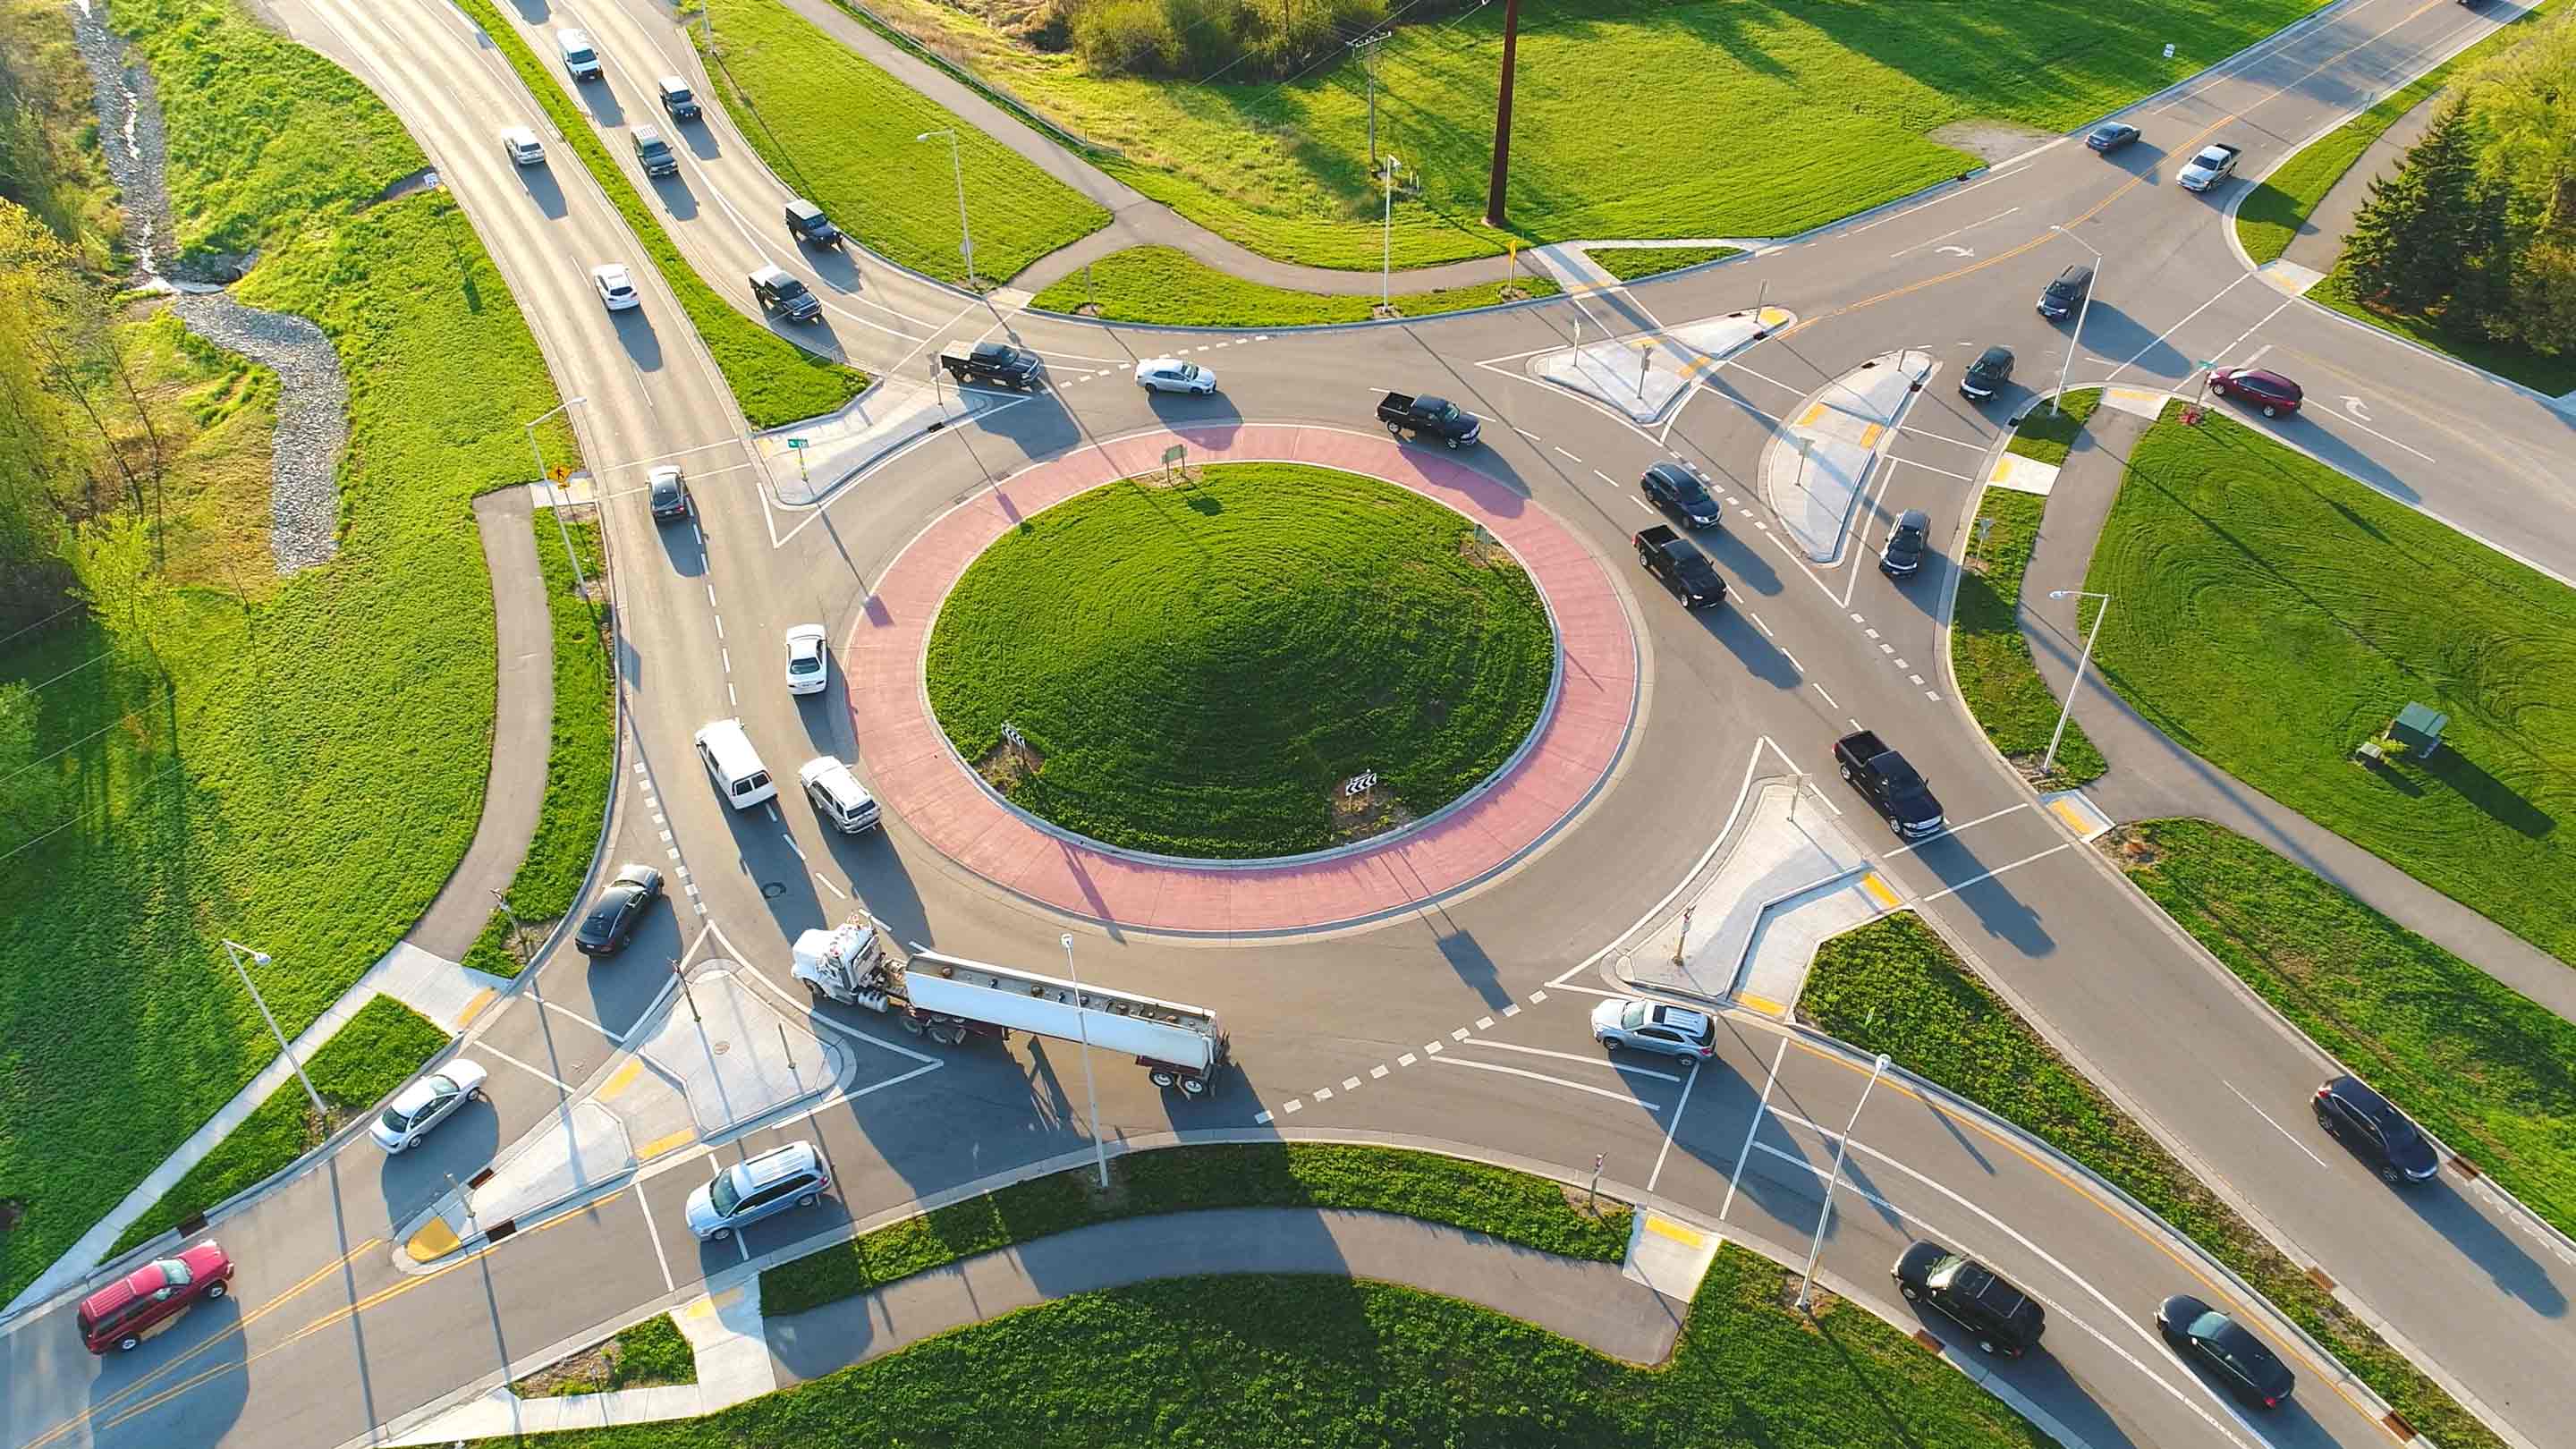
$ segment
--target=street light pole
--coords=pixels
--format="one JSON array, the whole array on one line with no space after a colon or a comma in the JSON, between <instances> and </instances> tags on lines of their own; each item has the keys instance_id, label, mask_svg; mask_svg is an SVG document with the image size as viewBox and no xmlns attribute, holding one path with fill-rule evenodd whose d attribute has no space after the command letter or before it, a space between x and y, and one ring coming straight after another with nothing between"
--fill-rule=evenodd
<instances>
[{"instance_id":1,"label":"street light pole","mask_svg":"<svg viewBox=\"0 0 2576 1449\"><path fill-rule=\"evenodd\" d=\"M1087 1027L1087 1008L1074 963L1073 950L1074 939L1070 933L1062 933L1059 940L1065 955L1069 979L1073 982L1076 993L1077 1021L1083 1053L1083 1066L1100 1187L1106 1192L1108 1183L1104 1142L1101 1135Z\"/></svg>"},{"instance_id":2,"label":"street light pole","mask_svg":"<svg viewBox=\"0 0 2576 1449\"><path fill-rule=\"evenodd\" d=\"M1396 172L1401 166L1400 158L1390 152L1384 157L1384 216L1382 224L1382 307L1391 310L1391 216L1392 190Z\"/></svg>"},{"instance_id":3,"label":"street light pole","mask_svg":"<svg viewBox=\"0 0 2576 1449\"><path fill-rule=\"evenodd\" d=\"M555 506L550 510L556 518L563 547L575 576L577 586L586 594L587 584L562 515L564 494L548 477L535 431L538 425L576 405L586 403L586 396L577 396L566 400L525 425L538 477L546 481L554 495Z\"/></svg>"},{"instance_id":4,"label":"street light pole","mask_svg":"<svg viewBox=\"0 0 2576 1449\"><path fill-rule=\"evenodd\" d=\"M2103 601L2087 634L2079 659L2079 663L2045 754L2040 772L2043 777L2049 773L2070 714L2073 701L2082 681L2102 621L2111 599L2106 593L2072 590L2054 590L2048 595L2052 599L2094 597Z\"/></svg>"},{"instance_id":5,"label":"street light pole","mask_svg":"<svg viewBox=\"0 0 2576 1449\"><path fill-rule=\"evenodd\" d=\"M2072 362L2089 309L2090 298L2100 286L2100 273L2106 265L2103 254L2062 225L2051 223L2050 230L2066 235L2095 256L2096 264L2093 281L2086 289L2073 333L2070 337L2065 361L2062 365L2059 387L2051 399L2052 417L2059 416L2062 411L2058 403L2065 390Z\"/></svg>"},{"instance_id":6,"label":"street light pole","mask_svg":"<svg viewBox=\"0 0 2576 1449\"><path fill-rule=\"evenodd\" d=\"M327 1120L328 1112L300 1062L295 1059L279 1025L243 964L241 957L247 953L253 963L262 966L271 964L272 959L267 953L258 951L226 938L221 942L244 985L279 1045L280 1050L305 1090L317 1116Z\"/></svg>"},{"instance_id":7,"label":"street light pole","mask_svg":"<svg viewBox=\"0 0 2576 1449\"><path fill-rule=\"evenodd\" d=\"M970 291L980 292L980 284L975 270L962 173L962 158L954 129L944 128L920 133L916 137L916 142L926 141L936 137L946 137L952 152L952 166L955 176L961 228L961 251L969 270Z\"/></svg>"},{"instance_id":8,"label":"street light pole","mask_svg":"<svg viewBox=\"0 0 2576 1449\"><path fill-rule=\"evenodd\" d=\"M1883 1052L1876 1057L1870 1078L1853 1110L1845 1131L1838 1143L1827 1191L1803 1275L1797 1306L1801 1311L1809 1307L1813 1275L1821 1250L1821 1242L1833 1207L1833 1198L1846 1157L1851 1134L1876 1082L1890 1062L1890 1058Z\"/></svg>"}]
</instances>

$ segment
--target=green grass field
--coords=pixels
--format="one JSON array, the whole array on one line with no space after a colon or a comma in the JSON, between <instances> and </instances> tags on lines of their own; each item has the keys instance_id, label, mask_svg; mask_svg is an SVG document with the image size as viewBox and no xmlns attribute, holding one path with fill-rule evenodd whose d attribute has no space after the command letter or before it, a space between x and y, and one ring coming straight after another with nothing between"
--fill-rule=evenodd
<instances>
[{"instance_id":1,"label":"green grass field","mask_svg":"<svg viewBox=\"0 0 2576 1449\"><path fill-rule=\"evenodd\" d=\"M1742 254L1744 249L1724 245L1704 247L1636 248L1597 248L1587 250L1585 254L1597 266L1623 280L1637 280L1664 272L1696 266Z\"/></svg>"},{"instance_id":2,"label":"green grass field","mask_svg":"<svg viewBox=\"0 0 2576 1449\"><path fill-rule=\"evenodd\" d=\"M1092 303L1102 319L1164 325L1276 327L1371 321L1378 296L1309 293L1237 279L1169 246L1139 246L1115 252L1093 264L1089 275L1076 271L1039 292L1031 304L1036 309L1073 313ZM1494 305L1524 297L1554 296L1561 290L1553 279L1524 272L1507 284L1498 276L1492 283L1393 295L1392 306L1399 316L1414 318Z\"/></svg>"},{"instance_id":3,"label":"green grass field","mask_svg":"<svg viewBox=\"0 0 2576 1449\"><path fill-rule=\"evenodd\" d=\"M2502 1441L2275 1248L2049 1047L2032 1028L1964 968L1937 935L1910 913L1900 913L1830 940L1818 951L1798 1005L1800 1017L1866 1052L1886 1051L1896 1063L2001 1115L2106 1178L2231 1267L2340 1359L2422 1433L2448 1448L2503 1449Z\"/></svg>"},{"instance_id":4,"label":"green grass field","mask_svg":"<svg viewBox=\"0 0 2576 1449\"><path fill-rule=\"evenodd\" d=\"M2576 963L2576 898L2563 885L2576 860L2556 827L2576 811L2576 724L2565 683L2576 671L2576 593L2218 413L2188 428L2172 406L2136 447L2085 585L2117 600L2095 653L2104 681L2186 748L2554 954ZM2369 770L2347 756L2412 700L2452 716L2444 750Z\"/></svg>"},{"instance_id":5,"label":"green grass field","mask_svg":"<svg viewBox=\"0 0 2576 1449\"><path fill-rule=\"evenodd\" d=\"M36 735L73 804L59 829L0 840L20 907L0 915L0 1116L0 1195L26 1213L0 1240L0 1295L22 1288L270 1059L274 1047L215 942L227 934L275 954L262 986L290 1035L309 1023L411 926L461 857L481 810L496 664L490 590L467 499L526 473L520 424L558 402L526 325L464 216L439 192L368 208L367 201L422 159L356 81L213 0L124 0L113 13L160 70L182 239L202 250L261 240L264 258L236 292L245 303L307 314L331 337L351 381L350 449L341 469L341 552L333 563L235 595L207 587L147 588L8 643L0 677L40 684ZM547 437L550 456L576 457L568 431ZM474 387L457 387L457 358L474 358Z\"/></svg>"},{"instance_id":6,"label":"green grass field","mask_svg":"<svg viewBox=\"0 0 2576 1449\"><path fill-rule=\"evenodd\" d=\"M829 413L862 392L871 380L863 373L800 349L732 305L708 286L682 255L656 213L617 166L590 122L572 103L556 71L545 66L490 0L456 0L503 54L619 212L653 264L672 289L752 427L769 428Z\"/></svg>"},{"instance_id":7,"label":"green grass field","mask_svg":"<svg viewBox=\"0 0 2576 1449\"><path fill-rule=\"evenodd\" d=\"M2112 854L2138 885L2234 972L2328 1052L2360 1073L2431 1131L2562 1231L2576 1234L2576 1026L2251 840L2200 820L2159 820L2129 827L2152 852L2148 859Z\"/></svg>"},{"instance_id":8,"label":"green grass field","mask_svg":"<svg viewBox=\"0 0 2576 1449\"><path fill-rule=\"evenodd\" d=\"M2252 189L2238 209L2236 223L2239 242L2257 265L2267 263L2284 254L2316 207L2384 133L2412 110L2434 97L2455 76L2530 33L2515 26L2540 14L2552 0L2541 0L2486 39L2387 96L2339 128L2300 150Z\"/></svg>"},{"instance_id":9,"label":"green grass field","mask_svg":"<svg viewBox=\"0 0 2576 1449\"><path fill-rule=\"evenodd\" d=\"M375 995L318 1049L306 1065L306 1074L333 1114L328 1122L317 1122L301 1084L289 1076L119 1238L109 1252L112 1257L268 1178L318 1146L351 1117L371 1111L449 1041L448 1034L392 997Z\"/></svg>"},{"instance_id":10,"label":"green grass field","mask_svg":"<svg viewBox=\"0 0 2576 1449\"><path fill-rule=\"evenodd\" d=\"M2072 445L2102 401L2101 388L2073 390L2058 398L2055 410L2042 401L2027 412L2006 444L2007 452L2062 467L2070 456Z\"/></svg>"},{"instance_id":11,"label":"green grass field","mask_svg":"<svg viewBox=\"0 0 2576 1449\"><path fill-rule=\"evenodd\" d=\"M1080 1295L927 1340L899 1353L699 1420L572 1433L542 1441L569 1449L678 1449L709 1444L844 1449L905 1444L1001 1449L1038 1445L1293 1445L1324 1449L1400 1446L1669 1446L1684 1449L2041 1449L2052 1442L1975 1384L1883 1321L1827 1295L1811 1319L1784 1308L1790 1273L1728 1244L1703 1279L1669 1364L1651 1369L1625 1365L1510 1317L1402 1287L1342 1278L1260 1275L1175 1279Z\"/></svg>"},{"instance_id":12,"label":"green grass field","mask_svg":"<svg viewBox=\"0 0 2576 1449\"><path fill-rule=\"evenodd\" d=\"M510 1386L521 1398L578 1395L698 1381L693 1349L668 1314L657 1314L618 1333L604 1344Z\"/></svg>"},{"instance_id":13,"label":"green grass field","mask_svg":"<svg viewBox=\"0 0 2576 1449\"><path fill-rule=\"evenodd\" d=\"M945 733L970 762L1004 750L1001 725L1016 724L1040 763L1015 755L1006 793L1021 806L1092 839L1179 856L1245 858L1313 850L1385 827L1390 809L1415 818L1447 804L1498 768L1534 727L1551 678L1555 642L1539 596L1524 571L1457 514L1394 484L1288 463L1210 466L1195 484L1166 488L1150 480L1113 483L1036 515L986 549L950 593L930 636L927 695ZM1366 817L1336 817L1343 782L1368 770L1381 777Z\"/></svg>"},{"instance_id":14,"label":"green grass field","mask_svg":"<svg viewBox=\"0 0 2576 1449\"><path fill-rule=\"evenodd\" d=\"M1088 1224L1138 1216L1226 1207L1304 1207L1379 1211L1455 1226L1562 1256L1617 1263L1625 1256L1631 1209L1608 1199L1577 1208L1559 1184L1513 1171L1427 1153L1367 1146L1299 1143L1183 1146L1125 1155L1111 1161L1111 1191L1103 1195L1089 1167L1062 1171L908 1218L763 1272L761 1282L763 1312L786 1315L864 1293L906 1276Z\"/></svg>"},{"instance_id":15,"label":"green grass field","mask_svg":"<svg viewBox=\"0 0 2576 1449\"><path fill-rule=\"evenodd\" d=\"M718 38L709 64L720 102L771 170L819 204L858 242L905 267L962 286L969 277L959 246L956 168L946 142L915 140L924 131L955 130L975 244L975 271L986 284L1006 281L1035 260L1109 224L1110 212L855 53L774 0L707 0Z\"/></svg>"},{"instance_id":16,"label":"green grass field","mask_svg":"<svg viewBox=\"0 0 2576 1449\"><path fill-rule=\"evenodd\" d=\"M1947 5L1751 5L1724 0L1652 5L1640 0L1535 0L1522 8L1509 203L1510 234L1534 241L1788 235L1908 194L1981 163L1929 134L1950 123L1988 117L2062 133L2204 68L2317 8L2317 0L2154 0L2108 8L2085 0L1971 0ZM1356 63L1334 63L1288 83L1174 83L1089 77L1071 54L1045 54L1012 41L965 9L928 0L874 0L870 7L1110 154L1094 158L1106 172L1227 238L1271 257L1359 271L1380 265L1380 188L1369 158L1367 85ZM1502 253L1507 234L1483 225L1502 12L1491 5L1441 22L1400 25L1379 59L1378 128L1381 149L1401 157L1420 193L1396 201L1393 251L1399 268ZM1641 125L1641 106L1689 117L1683 125Z\"/></svg>"},{"instance_id":17,"label":"green grass field","mask_svg":"<svg viewBox=\"0 0 2576 1449\"><path fill-rule=\"evenodd\" d=\"M537 924L561 917L571 909L595 853L608 797L615 747L614 678L606 649L607 607L577 592L563 545L567 532L581 560L582 575L604 601L606 573L595 510L577 510L559 531L549 510L539 507L530 521L552 622L554 705L546 790L536 831L507 891L509 911L496 911L463 963L504 977L515 975L524 963L508 946L511 914L533 933Z\"/></svg>"},{"instance_id":18,"label":"green grass field","mask_svg":"<svg viewBox=\"0 0 2576 1449\"><path fill-rule=\"evenodd\" d=\"M2045 497L1990 486L1979 505L1979 519L1993 521L1975 555L1984 566L1962 573L1951 629L1952 662L1961 697L1998 751L2017 762L2027 757L2033 767L2045 755L2061 704L2038 673L2018 616L2021 585L2036 539L2046 501ZM2069 718L2058 749L2049 787L2062 788L2089 782L2107 771L2107 763L2076 721Z\"/></svg>"},{"instance_id":19,"label":"green grass field","mask_svg":"<svg viewBox=\"0 0 2576 1449\"><path fill-rule=\"evenodd\" d=\"M2548 357L2523 348L2446 330L2430 315L2393 312L2363 301L2354 293L2348 268L2340 264L2304 295L2312 301L2435 352L2495 374L2554 398L2576 390L2576 351Z\"/></svg>"}]
</instances>

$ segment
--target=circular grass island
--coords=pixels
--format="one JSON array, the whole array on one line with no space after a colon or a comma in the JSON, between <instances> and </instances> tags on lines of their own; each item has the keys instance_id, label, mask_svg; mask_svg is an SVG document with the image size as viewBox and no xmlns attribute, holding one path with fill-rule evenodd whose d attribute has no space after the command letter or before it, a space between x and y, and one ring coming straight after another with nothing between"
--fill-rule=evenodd
<instances>
[{"instance_id":1,"label":"circular grass island","mask_svg":"<svg viewBox=\"0 0 2576 1449\"><path fill-rule=\"evenodd\" d=\"M1176 485L1152 476L1106 484L1026 519L987 548L952 589L932 629L927 654L927 700L950 744L1012 803L1054 826L1109 845L1195 859L1250 859L1316 851L1394 830L1459 798L1507 761L1536 727L1551 681L1556 641L1539 593L1516 560L1460 514L1393 484L1315 466L1220 464ZM1345 786L1372 772L1376 784L1353 796Z\"/></svg>"}]
</instances>

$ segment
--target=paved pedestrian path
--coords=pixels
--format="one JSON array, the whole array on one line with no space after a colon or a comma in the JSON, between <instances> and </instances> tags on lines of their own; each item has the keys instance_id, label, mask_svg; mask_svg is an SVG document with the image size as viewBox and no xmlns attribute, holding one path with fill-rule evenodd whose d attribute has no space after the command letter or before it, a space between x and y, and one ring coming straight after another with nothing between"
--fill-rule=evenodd
<instances>
[{"instance_id":1,"label":"paved pedestrian path","mask_svg":"<svg viewBox=\"0 0 2576 1449\"><path fill-rule=\"evenodd\" d=\"M1669 1357L1688 1305L1624 1276L1620 1265L1558 1257L1463 1230L1390 1215L1357 1211L1253 1208L1213 1210L1125 1220L1079 1228L899 1280L875 1292L766 1324L766 1336L780 1383L809 1380L892 1353L930 1337L1056 1298L1142 1281L1228 1273L1311 1273L1391 1282L1474 1303L1580 1342L1623 1361L1650 1365Z\"/></svg>"},{"instance_id":2,"label":"paved pedestrian path","mask_svg":"<svg viewBox=\"0 0 2576 1449\"><path fill-rule=\"evenodd\" d=\"M1015 475L932 522L881 576L848 641L844 677L918 681L929 629L952 586L985 547L1024 518L1108 481L1159 472L1167 445L1185 444L1192 462L1292 460L1390 481L1452 508L1489 531L1520 561L1544 597L1558 636L1559 675L1532 742L1494 783L1390 840L1275 864L1218 865L1143 858L1059 834L1003 802L956 755L916 686L853 690L848 704L871 792L931 846L966 869L1016 894L1088 919L1139 929L1208 936L1299 932L1379 918L1466 887L1545 844L1597 793L1627 741L1638 705L1641 660L1633 629L1605 564L1569 529L1516 490L1441 452L1399 445L1384 436L1320 427L1261 425L1149 432L1083 448Z\"/></svg>"},{"instance_id":3,"label":"paved pedestrian path","mask_svg":"<svg viewBox=\"0 0 2576 1449\"><path fill-rule=\"evenodd\" d=\"M2072 713L2112 767L2085 792L2110 818L2126 821L2179 815L2207 819L2257 840L2564 1017L2576 1021L2576 970L2372 854L2193 754L2145 720L2090 674ZM2023 601L2044 600L2051 589L2080 589L2131 451L2151 421L2127 411L2098 411L2057 477L2022 587ZM2033 609L2025 602L2020 621L2044 681L2061 700L2070 684L2082 642L2072 614Z\"/></svg>"}]
</instances>

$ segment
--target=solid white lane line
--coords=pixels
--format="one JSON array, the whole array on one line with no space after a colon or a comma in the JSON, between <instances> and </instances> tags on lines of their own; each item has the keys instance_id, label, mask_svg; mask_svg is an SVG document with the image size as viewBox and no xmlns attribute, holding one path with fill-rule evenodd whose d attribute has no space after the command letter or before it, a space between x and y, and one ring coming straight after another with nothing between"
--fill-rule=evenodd
<instances>
[{"instance_id":1,"label":"solid white lane line","mask_svg":"<svg viewBox=\"0 0 2576 1449\"><path fill-rule=\"evenodd\" d=\"M817 883L837 897L843 899L847 899L847 893L817 872L812 875Z\"/></svg>"},{"instance_id":2,"label":"solid white lane line","mask_svg":"<svg viewBox=\"0 0 2576 1449\"><path fill-rule=\"evenodd\" d=\"M2242 282L2255 275L2251 272L2240 272L2236 277L2173 325L2157 335L2112 371L2104 380L2106 384L2135 363L2148 352L2164 344L2172 334L2188 324L2202 312L2222 298Z\"/></svg>"},{"instance_id":3,"label":"solid white lane line","mask_svg":"<svg viewBox=\"0 0 2576 1449\"><path fill-rule=\"evenodd\" d=\"M2025 809L2033 808L2030 802L2025 801L1993 811L1969 821L1948 827L1944 835L1956 835L1976 826ZM1886 854L1891 857L1907 853L1928 842L1918 842L1889 850Z\"/></svg>"},{"instance_id":4,"label":"solid white lane line","mask_svg":"<svg viewBox=\"0 0 2576 1449\"><path fill-rule=\"evenodd\" d=\"M477 1041L471 1049L474 1054L489 1055L519 1068L554 1086L569 1097L574 1091L567 1083L542 1070L492 1047L487 1042Z\"/></svg>"},{"instance_id":5,"label":"solid white lane line","mask_svg":"<svg viewBox=\"0 0 2576 1449\"><path fill-rule=\"evenodd\" d=\"M615 1034L610 1032L598 1022L571 1009L557 1004L549 999L531 992L529 996L543 1008L555 1011L583 1024L613 1042L620 1040Z\"/></svg>"},{"instance_id":6,"label":"solid white lane line","mask_svg":"<svg viewBox=\"0 0 2576 1449\"><path fill-rule=\"evenodd\" d=\"M666 1293L675 1291L676 1286L648 1201L649 1194L641 1189L640 1184L638 1189L631 1194L641 1209L666 1288Z\"/></svg>"},{"instance_id":7,"label":"solid white lane line","mask_svg":"<svg viewBox=\"0 0 2576 1449\"><path fill-rule=\"evenodd\" d=\"M1615 1070L1677 1083L1685 1080L1680 1075L1622 1063L1602 1057L1595 1057L1498 1041L1490 1039L1478 1038L1469 1043L1492 1049L1508 1050L1584 1064L1610 1067Z\"/></svg>"},{"instance_id":8,"label":"solid white lane line","mask_svg":"<svg viewBox=\"0 0 2576 1449\"><path fill-rule=\"evenodd\" d=\"M1934 466L1913 458L1896 456L1895 460L1963 482L1974 482L1978 481L1970 476Z\"/></svg>"},{"instance_id":9,"label":"solid white lane line","mask_svg":"<svg viewBox=\"0 0 2576 1449\"><path fill-rule=\"evenodd\" d=\"M2224 1085L2277 1132L2306 1155L2323 1170L2328 1164L2230 1081L2222 1079Z\"/></svg>"},{"instance_id":10,"label":"solid white lane line","mask_svg":"<svg viewBox=\"0 0 2576 1449\"><path fill-rule=\"evenodd\" d=\"M1511 1075L1555 1085L1655 1111L1660 1111L1660 1105L1644 1101L1631 1094L1613 1091L1539 1073L1497 1064L1466 1060L1452 1056L1444 1056L1436 1059L1443 1064Z\"/></svg>"},{"instance_id":11,"label":"solid white lane line","mask_svg":"<svg viewBox=\"0 0 2576 1449\"><path fill-rule=\"evenodd\" d=\"M2071 847L2076 842L2065 842L1980 874L1970 879L1922 897L1924 903L1954 894L1958 891L1984 882L2009 871Z\"/></svg>"},{"instance_id":12,"label":"solid white lane line","mask_svg":"<svg viewBox=\"0 0 2576 1449\"><path fill-rule=\"evenodd\" d=\"M1724 1222L1735 1198L1738 1185L1759 1128L1768 1109L1767 1105L1790 1039L1785 1035L1780 1039L1773 1062L1767 1073L1756 1111L1750 1119L1737 1163L1730 1177L1728 1190L1718 1220Z\"/></svg>"},{"instance_id":13,"label":"solid white lane line","mask_svg":"<svg viewBox=\"0 0 2576 1449\"><path fill-rule=\"evenodd\" d=\"M1672 1145L1673 1139L1697 1078L1699 1068L1695 1064L1691 1074L1685 1082L1674 1112L1668 1122L1665 1137L1657 1156L1646 1187L1649 1193L1653 1192Z\"/></svg>"}]
</instances>

